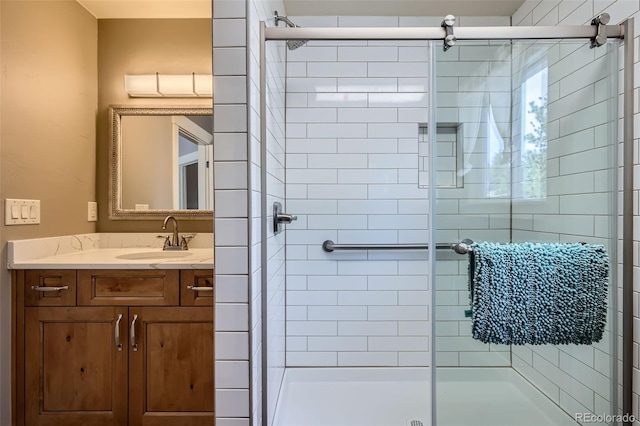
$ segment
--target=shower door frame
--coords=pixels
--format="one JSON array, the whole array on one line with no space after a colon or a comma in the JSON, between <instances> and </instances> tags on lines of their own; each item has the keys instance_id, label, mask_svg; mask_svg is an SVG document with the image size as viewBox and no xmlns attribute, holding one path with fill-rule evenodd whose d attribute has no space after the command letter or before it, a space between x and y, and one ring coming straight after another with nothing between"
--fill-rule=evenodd
<instances>
[{"instance_id":1,"label":"shower door frame","mask_svg":"<svg viewBox=\"0 0 640 426\"><path fill-rule=\"evenodd\" d=\"M623 160L621 165L623 169L622 190L623 194L622 267L622 364L622 413L632 414L633 330L633 146L634 38L634 19L630 18L617 25L601 26L608 38L622 39L632 41L623 43ZM261 193L262 219L266 218L267 185L266 181L267 139L266 104L266 41L303 40L386 40L445 41L446 31L443 27L419 28L333 28L269 27L261 20L260 25L260 93ZM594 39L599 29L594 24L584 26L454 27L454 33L457 40L545 40ZM267 256L266 243L269 229L264 221L261 234L262 288L261 296L262 312L262 425L267 426L268 406L266 399L268 382L267 377L267 323L264 319L267 311ZM432 77L429 89L435 88L434 60L430 66ZM434 370L431 387L432 395L435 395L435 363L431 363ZM436 424L436 409L431 406L432 424ZM434 140L435 126L429 126L430 140ZM430 185L430 198L435 194L434 185ZM430 117L435 116L435 108L431 105ZM430 155L435 149L435 144L430 143ZM436 352L434 344L431 348L433 360ZM613 359L615 375L617 359ZM434 241L430 241L431 248L435 246ZM435 238L432 231L430 240ZM436 321L431 321L434 329ZM430 96L436 95L431 91Z\"/></svg>"}]
</instances>

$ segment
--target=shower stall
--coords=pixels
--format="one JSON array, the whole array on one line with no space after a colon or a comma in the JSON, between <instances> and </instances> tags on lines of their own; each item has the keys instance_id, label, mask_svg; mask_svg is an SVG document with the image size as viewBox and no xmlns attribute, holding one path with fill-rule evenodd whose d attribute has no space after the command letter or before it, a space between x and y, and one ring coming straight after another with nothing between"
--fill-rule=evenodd
<instances>
[{"instance_id":1,"label":"shower stall","mask_svg":"<svg viewBox=\"0 0 640 426\"><path fill-rule=\"evenodd\" d=\"M583 27L456 27L451 15L432 29L416 18L380 18L328 17L278 17L262 25L260 146L262 227L262 418L265 426L573 425L596 419L602 424L623 424L621 414L631 412L630 258L631 125L620 117L630 117L633 52L619 40L632 35L633 24L606 26L606 15ZM468 250L472 242L529 242L602 244L610 260L606 326L602 339L591 345L489 345L473 339L471 331Z\"/></svg>"}]
</instances>

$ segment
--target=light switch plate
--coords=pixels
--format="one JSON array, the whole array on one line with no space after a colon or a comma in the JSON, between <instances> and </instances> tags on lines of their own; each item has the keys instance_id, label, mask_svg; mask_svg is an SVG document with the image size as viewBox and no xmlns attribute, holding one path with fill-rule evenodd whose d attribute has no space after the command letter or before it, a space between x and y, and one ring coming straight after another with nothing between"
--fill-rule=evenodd
<instances>
[{"instance_id":1,"label":"light switch plate","mask_svg":"<svg viewBox=\"0 0 640 426\"><path fill-rule=\"evenodd\" d=\"M5 199L5 225L23 225L40 224L40 200L12 199Z\"/></svg>"},{"instance_id":2,"label":"light switch plate","mask_svg":"<svg viewBox=\"0 0 640 426\"><path fill-rule=\"evenodd\" d=\"M88 219L86 219L90 222L94 222L98 220L98 215L97 202L90 202L92 201L88 202Z\"/></svg>"}]
</instances>

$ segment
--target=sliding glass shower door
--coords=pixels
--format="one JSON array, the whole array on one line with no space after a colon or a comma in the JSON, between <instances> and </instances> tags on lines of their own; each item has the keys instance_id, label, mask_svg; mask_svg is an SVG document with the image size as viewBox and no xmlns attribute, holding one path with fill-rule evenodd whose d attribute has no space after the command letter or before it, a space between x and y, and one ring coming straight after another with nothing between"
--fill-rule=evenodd
<instances>
[{"instance_id":1,"label":"sliding glass shower door","mask_svg":"<svg viewBox=\"0 0 640 426\"><path fill-rule=\"evenodd\" d=\"M286 77L267 77L267 91L275 100L267 105L266 144L264 149L267 223L277 216L273 201L282 203L285 225L281 234L269 236L265 254L263 317L266 321L263 366L269 377L265 389L265 424L280 426L571 425L590 416L615 414L618 407L617 328L617 232L616 42L591 50L586 42L461 42L443 53L440 43L417 41L358 41L311 41L286 51ZM604 246L610 262L606 325L602 339L591 345L514 345L481 343L473 338L469 280L469 254L451 248L460 242L472 247L473 243L581 243ZM270 355L284 356L284 366L270 367ZM280 98L284 99L285 130L279 119ZM287 45L279 43L277 57L282 58ZM327 18L318 18L317 26L327 26ZM286 345L271 345L285 335ZM301 25L315 26L312 18Z\"/></svg>"},{"instance_id":2,"label":"sliding glass shower door","mask_svg":"<svg viewBox=\"0 0 640 426\"><path fill-rule=\"evenodd\" d=\"M437 425L569 425L590 415L609 415L617 412L616 362L617 312L615 293L618 285L616 249L617 193L616 79L617 43L592 50L586 42L462 42L448 52L437 55L437 122L447 127L438 140L436 223L436 241L517 242L604 244L610 260L610 273L607 321L603 338L593 345L522 345L486 344L472 338L468 255L438 253L436 283Z\"/></svg>"},{"instance_id":3,"label":"sliding glass shower door","mask_svg":"<svg viewBox=\"0 0 640 426\"><path fill-rule=\"evenodd\" d=\"M430 50L428 42L372 41L315 41L287 53L286 102L286 210L298 219L286 227L286 366L274 422L277 426L319 425L381 426L431 423L431 302L430 265L427 248L430 238L428 172L428 127L430 107Z\"/></svg>"}]
</instances>

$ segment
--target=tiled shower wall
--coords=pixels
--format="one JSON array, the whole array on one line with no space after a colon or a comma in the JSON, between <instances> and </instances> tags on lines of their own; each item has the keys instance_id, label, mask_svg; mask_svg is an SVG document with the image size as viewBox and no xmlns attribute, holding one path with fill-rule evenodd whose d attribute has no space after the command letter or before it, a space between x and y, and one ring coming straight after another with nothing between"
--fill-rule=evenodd
<instances>
[{"instance_id":1,"label":"tiled shower wall","mask_svg":"<svg viewBox=\"0 0 640 426\"><path fill-rule=\"evenodd\" d=\"M267 267L269 299L268 325L270 330L267 361L273 381L268 384L269 400L275 402L284 365L284 340L282 270L282 239L268 239L271 249L266 266L262 264L260 248L262 227L261 214L260 100L259 41L259 20L272 21L273 10L285 10L281 1L237 0L214 0L213 5L214 137L216 300L215 312L216 402L216 426L245 426L262 424L262 314L261 310L262 268ZM269 61L269 78L268 117L272 122L268 148L272 154L267 162L272 178L267 181L267 192L272 196L282 198L283 104L284 46L280 43L271 46L267 54Z\"/></svg>"},{"instance_id":2,"label":"tiled shower wall","mask_svg":"<svg viewBox=\"0 0 640 426\"><path fill-rule=\"evenodd\" d=\"M267 415L266 424L271 425L284 371L285 324L284 253L285 232L275 236L270 225L272 217L270 206L276 201L284 204L284 153L285 139L284 135L285 42L270 42L266 44L265 56L266 62L266 156L264 166L266 170L266 186L267 214L263 216L262 205L261 153L260 130L260 40L259 35L260 21L265 21L267 26L274 26L273 11L285 9L281 1L249 1L249 8L249 150L252 223L251 232L251 271L252 367L253 373L252 402L253 426L263 425L263 413ZM266 227L266 259L261 257L263 227ZM267 311L262 311L262 291L266 291ZM262 327L266 320L267 340L262 342ZM267 393L267 407L263 407L262 393L264 388ZM263 368L267 373L268 383L262 384ZM264 353L267 365L261 365Z\"/></svg>"},{"instance_id":3,"label":"tiled shower wall","mask_svg":"<svg viewBox=\"0 0 640 426\"><path fill-rule=\"evenodd\" d=\"M547 151L547 195L544 200L534 201L530 200L514 201L514 240L577 241L605 244L611 250L609 238L616 226L615 217L607 216L611 205L616 203L616 180L613 174L605 170L616 151L605 146L611 140L605 124L607 120L606 97L610 95L608 84L604 77L611 72L611 64L604 56L606 48L590 49L583 45L579 50L575 44L552 47L547 55L549 62L548 146ZM612 393L610 377L612 357L611 342L613 338L611 324L617 314L610 306L606 330L603 340L591 346L564 345L560 346L513 347L513 366L523 375L572 416L576 413L608 414ZM605 10L612 15L612 23L618 22L638 11L638 3L629 1L605 2L592 1L576 2L527 2L513 15L514 25L587 25L592 17ZM518 94L514 92L514 100L518 100ZM635 411L637 415L637 395Z\"/></svg>"},{"instance_id":4,"label":"tiled shower wall","mask_svg":"<svg viewBox=\"0 0 640 426\"><path fill-rule=\"evenodd\" d=\"M254 367L253 410L253 426L261 425L262 414L267 413L266 425L271 425L284 372L285 360L285 239L286 231L275 236L271 225L273 217L271 205L278 201L286 208L284 196L285 102L285 68L286 50L284 41L266 43L265 57L266 61L266 164L266 216L262 212L261 190L260 113L260 71L259 66L260 54L259 21L264 20L267 26L274 26L273 10L283 10L284 6L275 2L251 1L249 11L250 35L249 45L250 49L250 144L252 207L252 252L251 256L253 267L252 291L253 345L253 366L259 364L258 360L266 351L266 364L261 367L267 370L267 407L262 407L260 369ZM266 226L266 265L261 264L261 232ZM262 321L266 321L267 331L267 342L261 342ZM266 290L267 310L263 312L261 307L263 290Z\"/></svg>"},{"instance_id":5,"label":"tiled shower wall","mask_svg":"<svg viewBox=\"0 0 640 426\"><path fill-rule=\"evenodd\" d=\"M415 275L411 284L395 270L371 274L365 253L323 253L319 246L326 238L343 243L426 242L427 201L412 201L413 210L405 210L403 196L415 197L417 124L427 124L427 51L424 43L374 42L315 42L288 54L287 95L287 195L289 209L301 219L289 228L287 262L287 366L339 365L424 365L427 355L394 349L393 342L419 342L428 332L429 324L410 312L424 315L428 300L413 299L414 308L401 308L410 291L426 291L424 276ZM484 45L461 46L443 53L438 45L438 123L462 124L463 149L457 154L465 157L464 187L438 189L438 242L454 242L466 237L478 240L507 241L509 237L509 184L504 185L502 198L490 195L499 192L490 182L491 171L487 165L488 110L492 110L498 131L509 142L510 64L499 46ZM437 300L438 361L440 365L509 365L509 348L478 344L470 338L470 324L463 311L468 308L467 259L451 253L439 253ZM297 18L293 21L303 26L438 26L442 18ZM508 25L508 18L462 18L457 21L462 25ZM455 161L450 152L452 143L439 142L439 165ZM401 127L408 130L402 135L380 133ZM401 317L390 315L394 308L403 313ZM345 272L346 258L354 268ZM380 165L383 158L397 163ZM384 288L376 280L388 282ZM333 134L338 129L345 133Z\"/></svg>"},{"instance_id":6,"label":"tiled shower wall","mask_svg":"<svg viewBox=\"0 0 640 426\"><path fill-rule=\"evenodd\" d=\"M418 125L428 120L428 49L426 43L347 41L341 42L313 42L287 54L287 204L290 212L299 216L287 232L287 366L429 366L429 289L428 262L425 252L323 252L321 245L325 239L345 244L426 243L429 239L427 190L418 188ZM296 24L309 27L398 26L415 20L390 17L359 18L355 17L291 17Z\"/></svg>"}]
</instances>

